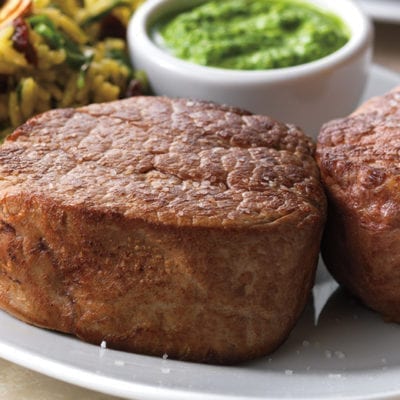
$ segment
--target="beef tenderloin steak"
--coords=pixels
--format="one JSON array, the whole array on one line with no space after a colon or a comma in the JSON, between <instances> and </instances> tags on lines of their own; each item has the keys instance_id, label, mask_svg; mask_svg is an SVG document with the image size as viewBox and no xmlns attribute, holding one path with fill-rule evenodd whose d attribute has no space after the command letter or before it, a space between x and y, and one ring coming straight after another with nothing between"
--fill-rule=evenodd
<instances>
[{"instance_id":1,"label":"beef tenderloin steak","mask_svg":"<svg viewBox=\"0 0 400 400\"><path fill-rule=\"evenodd\" d=\"M313 155L315 149L311 140L295 127L236 109L208 103L157 97L137 97L126 100L71 109L54 110L33 118L14 132L0 149L0 307L30 324L72 334L92 343L106 342L108 347L141 353L202 362L229 363L250 359L271 352L286 338L302 311L312 286L326 210L326 202Z\"/></svg>"},{"instance_id":2,"label":"beef tenderloin steak","mask_svg":"<svg viewBox=\"0 0 400 400\"><path fill-rule=\"evenodd\" d=\"M336 120L324 125L319 135L317 149L317 159L329 201L328 221L322 245L322 254L327 267L339 282L368 306L382 314L386 318L400 323L400 87L385 95L371 99L347 118Z\"/></svg>"}]
</instances>

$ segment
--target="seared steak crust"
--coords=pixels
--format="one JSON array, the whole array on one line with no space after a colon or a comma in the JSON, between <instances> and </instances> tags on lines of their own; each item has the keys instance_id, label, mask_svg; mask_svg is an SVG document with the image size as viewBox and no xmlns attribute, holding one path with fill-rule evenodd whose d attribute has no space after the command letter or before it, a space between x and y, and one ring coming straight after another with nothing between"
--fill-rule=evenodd
<instances>
[{"instance_id":1,"label":"seared steak crust","mask_svg":"<svg viewBox=\"0 0 400 400\"><path fill-rule=\"evenodd\" d=\"M225 363L249 359L272 351L285 339L303 309L312 285L325 213L325 197L319 181L319 173L313 157L314 145L301 131L263 116L255 116L240 110L208 103L156 97L138 97L116 102L92 105L78 109L54 110L33 118L14 132L0 149L0 307L30 323L73 334L98 345L104 339L109 347L188 360Z\"/></svg>"},{"instance_id":2,"label":"seared steak crust","mask_svg":"<svg viewBox=\"0 0 400 400\"><path fill-rule=\"evenodd\" d=\"M330 122L323 127L318 138L317 159L328 195L329 203L328 221L322 247L322 252L325 262L336 279L362 300L367 305L383 314L387 318L400 323L400 154L400 87L385 95L369 100L351 115L346 118Z\"/></svg>"}]
</instances>

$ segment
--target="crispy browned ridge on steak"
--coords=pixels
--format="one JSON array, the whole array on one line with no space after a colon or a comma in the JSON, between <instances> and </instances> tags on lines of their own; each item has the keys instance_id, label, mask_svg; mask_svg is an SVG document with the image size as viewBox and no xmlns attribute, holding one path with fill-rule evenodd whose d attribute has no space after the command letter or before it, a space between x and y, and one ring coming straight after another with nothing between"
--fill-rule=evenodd
<instances>
[{"instance_id":1,"label":"crispy browned ridge on steak","mask_svg":"<svg viewBox=\"0 0 400 400\"><path fill-rule=\"evenodd\" d=\"M317 157L323 181L326 187L329 200L329 217L322 247L322 251L326 264L336 278L353 293L364 301L366 305L382 313L386 318L400 322L400 155L400 86L385 95L371 99L348 117L330 122L323 127L318 138Z\"/></svg>"},{"instance_id":2,"label":"crispy browned ridge on steak","mask_svg":"<svg viewBox=\"0 0 400 400\"><path fill-rule=\"evenodd\" d=\"M0 307L32 324L73 334L98 345L104 339L109 347L143 353L197 361L229 363L256 357L272 351L285 339L303 309L312 286L325 212L325 200L313 154L315 145L298 129L264 116L256 116L238 109L202 102L154 97L137 97L121 101L87 106L78 109L54 110L33 118L14 132L0 149Z\"/></svg>"}]
</instances>

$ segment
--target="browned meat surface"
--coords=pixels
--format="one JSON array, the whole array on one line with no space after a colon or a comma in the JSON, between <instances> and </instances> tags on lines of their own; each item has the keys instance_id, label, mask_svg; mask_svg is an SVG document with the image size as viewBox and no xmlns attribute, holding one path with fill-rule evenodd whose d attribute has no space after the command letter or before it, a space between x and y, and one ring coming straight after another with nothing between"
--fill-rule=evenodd
<instances>
[{"instance_id":1,"label":"browned meat surface","mask_svg":"<svg viewBox=\"0 0 400 400\"><path fill-rule=\"evenodd\" d=\"M317 150L317 158L329 200L328 222L322 248L324 259L331 272L340 282L369 306L383 314L388 319L400 322L400 87L385 95L372 99L347 118L330 122L323 127L319 136Z\"/></svg>"},{"instance_id":2,"label":"browned meat surface","mask_svg":"<svg viewBox=\"0 0 400 400\"><path fill-rule=\"evenodd\" d=\"M0 150L0 307L32 324L73 334L98 345L104 339L109 347L148 354L205 362L230 363L263 355L275 349L287 336L302 311L312 286L325 212L325 199L313 155L314 145L301 131L263 116L254 116L240 110L207 103L152 97L136 97L122 101L93 105L74 110L55 110L35 117L12 134Z\"/></svg>"}]
</instances>

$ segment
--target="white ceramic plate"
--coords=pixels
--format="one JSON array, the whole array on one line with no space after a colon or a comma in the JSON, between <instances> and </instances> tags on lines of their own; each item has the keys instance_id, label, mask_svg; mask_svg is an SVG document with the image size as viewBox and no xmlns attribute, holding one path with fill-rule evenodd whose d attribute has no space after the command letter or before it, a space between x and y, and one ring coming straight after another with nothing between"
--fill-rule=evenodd
<instances>
[{"instance_id":1,"label":"white ceramic plate","mask_svg":"<svg viewBox=\"0 0 400 400\"><path fill-rule=\"evenodd\" d=\"M377 21L393 23L400 23L400 0L358 0L361 6L366 12L370 16Z\"/></svg>"},{"instance_id":2,"label":"white ceramic plate","mask_svg":"<svg viewBox=\"0 0 400 400\"><path fill-rule=\"evenodd\" d=\"M326 272L321 264L318 272L317 283L313 291L313 300L308 306L303 316L285 344L271 356L253 362L231 367L213 366L188 363L115 351L88 344L71 337L30 326L0 312L0 356L16 363L61 380L109 394L139 400L172 400L189 399L193 400L318 399L344 399L349 400L400 399L400 326L383 322L380 317L360 306L341 291ZM400 76L374 65L365 97L381 94L400 83Z\"/></svg>"}]
</instances>

